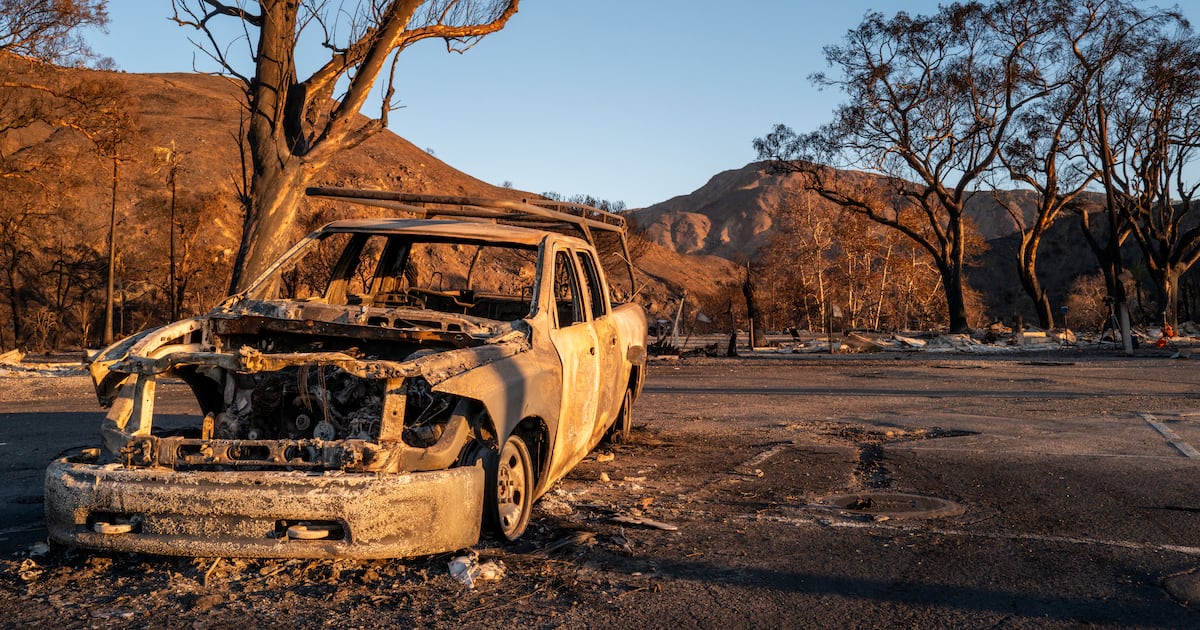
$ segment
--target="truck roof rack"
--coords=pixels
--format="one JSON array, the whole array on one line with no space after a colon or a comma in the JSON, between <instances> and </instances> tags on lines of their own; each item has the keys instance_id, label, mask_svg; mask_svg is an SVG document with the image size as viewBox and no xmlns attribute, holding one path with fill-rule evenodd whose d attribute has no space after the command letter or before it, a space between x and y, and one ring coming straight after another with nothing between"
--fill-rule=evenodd
<instances>
[{"instance_id":1,"label":"truck roof rack","mask_svg":"<svg viewBox=\"0 0 1200 630\"><path fill-rule=\"evenodd\" d=\"M306 191L307 196L323 198L403 211L421 218L442 217L483 220L512 225L545 229L573 228L579 231L585 240L596 246L592 231L597 230L618 234L621 247L621 256L629 268L632 291L636 294L637 290L633 266L626 237L627 225L625 218L615 213L576 203L539 199L523 198L519 200L457 196L404 193L395 191L333 187L308 187Z\"/></svg>"},{"instance_id":2,"label":"truck roof rack","mask_svg":"<svg viewBox=\"0 0 1200 630\"><path fill-rule=\"evenodd\" d=\"M393 191L329 187L311 187L306 190L306 195L405 211L423 217L439 216L480 218L505 223L513 222L546 226L558 223L576 227L590 241L590 230L597 229L606 231L623 232L627 228L624 216L577 203L525 198L520 200L406 193Z\"/></svg>"}]
</instances>

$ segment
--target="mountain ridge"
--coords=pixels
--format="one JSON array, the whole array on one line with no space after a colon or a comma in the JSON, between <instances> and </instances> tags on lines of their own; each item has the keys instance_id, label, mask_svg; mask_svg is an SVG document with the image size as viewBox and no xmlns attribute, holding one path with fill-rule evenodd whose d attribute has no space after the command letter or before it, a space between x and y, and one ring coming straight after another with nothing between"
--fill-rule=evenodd
<instances>
[{"instance_id":1,"label":"mountain ridge","mask_svg":"<svg viewBox=\"0 0 1200 630\"><path fill-rule=\"evenodd\" d=\"M632 220L648 239L666 248L693 255L714 255L740 261L758 259L779 233L779 216L788 203L805 203L811 212L833 213L837 205L804 188L801 174L776 172L768 162L752 162L742 167L717 173L695 191L631 211ZM1036 217L1036 192L1018 189L998 192L999 202L991 192L976 192L969 197L966 212L972 226L989 246L968 264L968 283L982 294L990 318L1009 318L1014 312L1031 319L1035 314L1017 276L1016 250L1020 235L1017 223L1000 202L1015 203L1023 212L1026 225ZM1079 221L1075 216L1062 215L1044 238L1039 272L1054 304L1065 304L1073 279L1098 272L1098 264L1081 239L1070 238ZM838 171L836 176L868 188L878 176L859 171ZM1101 208L1099 194L1090 193L1083 199L1092 212Z\"/></svg>"}]
</instances>

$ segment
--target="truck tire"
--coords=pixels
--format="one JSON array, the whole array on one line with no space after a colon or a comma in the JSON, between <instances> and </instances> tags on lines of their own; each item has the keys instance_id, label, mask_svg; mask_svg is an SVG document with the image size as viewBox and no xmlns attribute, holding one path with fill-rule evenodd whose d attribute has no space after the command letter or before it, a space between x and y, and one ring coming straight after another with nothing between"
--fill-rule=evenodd
<instances>
[{"instance_id":1,"label":"truck tire","mask_svg":"<svg viewBox=\"0 0 1200 630\"><path fill-rule=\"evenodd\" d=\"M507 439L497 456L485 458L485 475L486 479L484 512L485 524L498 538L509 541L517 540L524 532L528 524L533 505L534 473L531 457L523 439L514 434Z\"/></svg>"}]
</instances>

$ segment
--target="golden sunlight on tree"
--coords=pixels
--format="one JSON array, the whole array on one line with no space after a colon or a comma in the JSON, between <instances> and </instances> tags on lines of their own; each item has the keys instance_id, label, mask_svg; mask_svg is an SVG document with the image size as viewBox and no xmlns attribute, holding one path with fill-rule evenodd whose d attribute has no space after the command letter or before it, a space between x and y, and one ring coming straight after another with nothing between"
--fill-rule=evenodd
<instances>
[{"instance_id":1,"label":"golden sunlight on tree","mask_svg":"<svg viewBox=\"0 0 1200 630\"><path fill-rule=\"evenodd\" d=\"M204 49L224 73L242 82L250 114L245 137L250 154L243 232L230 287L234 292L245 287L290 243L306 185L341 151L354 147L387 127L389 114L396 109L397 89L396 63L399 55L413 44L430 38L444 41L448 51L465 52L485 36L501 30L518 9L519 0L367 0L349 3L320 1L274 0L228 3L217 0L172 0L175 22L201 32ZM323 48L328 55L318 68L302 76L297 65L298 48L309 45ZM360 115L375 91L380 100L374 118ZM253 73L243 73L243 51L252 63ZM222 33L236 32L233 43L222 39Z\"/></svg>"}]
</instances>

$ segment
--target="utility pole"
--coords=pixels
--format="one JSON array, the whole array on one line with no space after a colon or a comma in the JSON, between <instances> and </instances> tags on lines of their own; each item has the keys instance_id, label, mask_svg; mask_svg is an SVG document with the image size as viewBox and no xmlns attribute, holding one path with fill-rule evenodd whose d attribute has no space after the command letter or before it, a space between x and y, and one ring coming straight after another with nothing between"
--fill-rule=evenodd
<instances>
[{"instance_id":1,"label":"utility pole","mask_svg":"<svg viewBox=\"0 0 1200 630\"><path fill-rule=\"evenodd\" d=\"M171 321L177 321L180 317L180 306L178 296L177 262L176 253L176 184L177 162L172 160L169 171L170 189L169 248L169 287L170 295L169 300L171 316Z\"/></svg>"},{"instance_id":2,"label":"utility pole","mask_svg":"<svg viewBox=\"0 0 1200 630\"><path fill-rule=\"evenodd\" d=\"M115 232L118 179L120 158L115 153L112 157L113 164L110 213L110 219L108 237L108 257L105 302L105 314L103 344L107 346L112 344L114 340L113 328L114 308L115 262Z\"/></svg>"},{"instance_id":3,"label":"utility pole","mask_svg":"<svg viewBox=\"0 0 1200 630\"><path fill-rule=\"evenodd\" d=\"M190 152L182 152L177 149L173 138L168 146L154 147L154 162L156 166L153 172L157 174L165 169L167 182L169 186L169 248L168 299L171 321L179 320L180 316L182 298L179 288L177 251L176 243L179 226L176 219L177 201L177 179L181 164L182 157Z\"/></svg>"}]
</instances>

